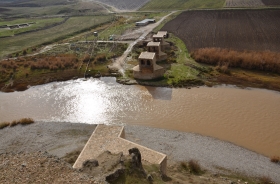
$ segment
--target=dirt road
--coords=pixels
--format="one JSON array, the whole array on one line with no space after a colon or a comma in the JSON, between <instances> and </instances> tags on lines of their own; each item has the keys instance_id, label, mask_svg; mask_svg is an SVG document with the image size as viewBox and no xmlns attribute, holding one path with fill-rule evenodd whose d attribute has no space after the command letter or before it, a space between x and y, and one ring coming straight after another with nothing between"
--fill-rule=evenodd
<instances>
[{"instance_id":1,"label":"dirt road","mask_svg":"<svg viewBox=\"0 0 280 184\"><path fill-rule=\"evenodd\" d=\"M137 29L130 33L131 34L137 34L140 32L142 33L141 36L131 43L129 45L127 49L123 54L121 57L117 58L115 62L112 65L108 66L111 69L117 70L121 73L124 74L124 70L123 66L126 61L128 55L131 51L134 46L139 42L145 39L146 36L155 28L159 25L160 25L162 21L163 21L168 17L177 11L173 11L167 15L163 17L157 22L153 24L149 24L146 26L141 27L138 29Z\"/></svg>"}]
</instances>

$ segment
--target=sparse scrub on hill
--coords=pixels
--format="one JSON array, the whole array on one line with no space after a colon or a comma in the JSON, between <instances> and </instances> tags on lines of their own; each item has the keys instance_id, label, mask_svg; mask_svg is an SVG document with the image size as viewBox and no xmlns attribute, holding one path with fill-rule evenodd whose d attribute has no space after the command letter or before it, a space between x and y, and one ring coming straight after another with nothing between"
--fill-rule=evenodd
<instances>
[{"instance_id":1,"label":"sparse scrub on hill","mask_svg":"<svg viewBox=\"0 0 280 184\"><path fill-rule=\"evenodd\" d=\"M0 66L3 68L8 69L16 69L18 66L16 62L12 60L11 61L7 60L4 60L0 62Z\"/></svg>"},{"instance_id":2,"label":"sparse scrub on hill","mask_svg":"<svg viewBox=\"0 0 280 184\"><path fill-rule=\"evenodd\" d=\"M280 57L280 53L276 53L268 51L257 52L255 51L242 51L244 52L227 49L215 48L205 48L201 49L198 49L191 53L191 56L198 62L209 64L213 65L224 66L224 69L221 68L221 70L227 70L227 67L238 67L251 70L255 70L272 72L280 74L280 63L279 61Z\"/></svg>"},{"instance_id":3,"label":"sparse scrub on hill","mask_svg":"<svg viewBox=\"0 0 280 184\"><path fill-rule=\"evenodd\" d=\"M57 57L52 57L40 58L38 61L29 63L32 70L39 69L47 69L52 70L65 69L71 67L78 68L76 67L78 62L78 61L76 57L74 56L55 56Z\"/></svg>"}]
</instances>

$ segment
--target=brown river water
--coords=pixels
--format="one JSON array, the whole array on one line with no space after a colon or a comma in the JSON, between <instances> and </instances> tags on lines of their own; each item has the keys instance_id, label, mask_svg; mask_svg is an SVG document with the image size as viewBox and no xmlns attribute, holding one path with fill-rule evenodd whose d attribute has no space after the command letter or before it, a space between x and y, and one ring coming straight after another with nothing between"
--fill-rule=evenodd
<instances>
[{"instance_id":1,"label":"brown river water","mask_svg":"<svg viewBox=\"0 0 280 184\"><path fill-rule=\"evenodd\" d=\"M280 93L272 91L259 89L239 89L231 86L205 87L186 89L178 89L138 86L127 86L116 83L114 78L103 78L99 79L89 79L85 81L81 79L62 82L57 82L33 87L23 92L5 93L0 93L0 122L5 121L9 121L26 117L30 117L38 121L57 122L65 122L99 124L134 124L188 132L192 132L216 138L234 143L267 156L280 155Z\"/></svg>"}]
</instances>

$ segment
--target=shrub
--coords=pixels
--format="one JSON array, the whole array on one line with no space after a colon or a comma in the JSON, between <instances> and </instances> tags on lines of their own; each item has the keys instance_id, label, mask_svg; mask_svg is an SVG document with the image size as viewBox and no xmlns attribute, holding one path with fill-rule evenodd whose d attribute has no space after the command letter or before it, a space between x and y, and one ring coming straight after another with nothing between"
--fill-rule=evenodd
<instances>
[{"instance_id":1,"label":"shrub","mask_svg":"<svg viewBox=\"0 0 280 184\"><path fill-rule=\"evenodd\" d=\"M262 176L264 177L260 177L259 180L261 184L271 184L274 182L267 176Z\"/></svg>"},{"instance_id":2,"label":"shrub","mask_svg":"<svg viewBox=\"0 0 280 184\"><path fill-rule=\"evenodd\" d=\"M106 55L105 54L101 54L97 56L96 56L95 60L99 62L103 62L106 61Z\"/></svg>"},{"instance_id":3,"label":"shrub","mask_svg":"<svg viewBox=\"0 0 280 184\"><path fill-rule=\"evenodd\" d=\"M2 129L10 125L10 123L8 122L1 122L0 125L0 129Z\"/></svg>"},{"instance_id":4,"label":"shrub","mask_svg":"<svg viewBox=\"0 0 280 184\"><path fill-rule=\"evenodd\" d=\"M19 123L23 125L31 124L35 122L34 121L32 118L21 118L23 119L19 120Z\"/></svg>"},{"instance_id":5,"label":"shrub","mask_svg":"<svg viewBox=\"0 0 280 184\"><path fill-rule=\"evenodd\" d=\"M90 54L89 56L88 54L84 57L83 62L88 62L90 59Z\"/></svg>"},{"instance_id":6,"label":"shrub","mask_svg":"<svg viewBox=\"0 0 280 184\"><path fill-rule=\"evenodd\" d=\"M185 162L181 162L180 165L184 170L188 170L187 163Z\"/></svg>"},{"instance_id":7,"label":"shrub","mask_svg":"<svg viewBox=\"0 0 280 184\"><path fill-rule=\"evenodd\" d=\"M194 160L190 160L188 163L189 167L191 173L196 174L200 174L202 171L200 164L198 162Z\"/></svg>"},{"instance_id":8,"label":"shrub","mask_svg":"<svg viewBox=\"0 0 280 184\"><path fill-rule=\"evenodd\" d=\"M70 164L73 165L77 159L80 154L82 149L79 149L75 150L73 152L67 153L66 154L64 157L64 160Z\"/></svg>"},{"instance_id":9,"label":"shrub","mask_svg":"<svg viewBox=\"0 0 280 184\"><path fill-rule=\"evenodd\" d=\"M15 120L13 120L10 124L11 127L15 126L19 124L19 121Z\"/></svg>"},{"instance_id":10,"label":"shrub","mask_svg":"<svg viewBox=\"0 0 280 184\"><path fill-rule=\"evenodd\" d=\"M17 91L24 91L28 89L27 84L25 83L19 83L21 84L17 84L15 87Z\"/></svg>"},{"instance_id":11,"label":"shrub","mask_svg":"<svg viewBox=\"0 0 280 184\"><path fill-rule=\"evenodd\" d=\"M278 156L274 156L270 158L270 161L275 163L279 163L280 161L280 157Z\"/></svg>"},{"instance_id":12,"label":"shrub","mask_svg":"<svg viewBox=\"0 0 280 184\"><path fill-rule=\"evenodd\" d=\"M26 125L34 123L34 120L31 118L23 118L19 120L13 120L11 123L5 122L6 127L7 126L11 126L11 127L21 124L22 125Z\"/></svg>"},{"instance_id":13,"label":"shrub","mask_svg":"<svg viewBox=\"0 0 280 184\"><path fill-rule=\"evenodd\" d=\"M223 65L227 64L229 68L230 67L238 67L246 69L265 71L273 72L276 73L280 73L280 63L279 61L280 57L280 53L276 53L268 51L263 51L259 52L253 51L236 51L228 49L214 48L201 48L203 49L199 49L192 52L191 55L197 62L200 62L213 65Z\"/></svg>"}]
</instances>

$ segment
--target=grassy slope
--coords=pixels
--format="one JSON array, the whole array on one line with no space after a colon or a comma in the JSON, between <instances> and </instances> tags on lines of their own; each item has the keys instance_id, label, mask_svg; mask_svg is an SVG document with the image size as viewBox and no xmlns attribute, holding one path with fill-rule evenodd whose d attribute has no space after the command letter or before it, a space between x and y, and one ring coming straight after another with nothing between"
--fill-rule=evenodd
<instances>
[{"instance_id":1,"label":"grassy slope","mask_svg":"<svg viewBox=\"0 0 280 184\"><path fill-rule=\"evenodd\" d=\"M59 15L57 14L63 15L67 14L68 15L94 15L106 12L103 7L93 2L87 2L81 1L76 3L56 4L52 4L53 2L46 1L47 5L48 6L34 7L3 7L7 10L5 11L0 11L0 16L12 18L10 17L17 17L15 18L22 17L29 17L44 16ZM0 6L1 8L1 3Z\"/></svg>"},{"instance_id":2,"label":"grassy slope","mask_svg":"<svg viewBox=\"0 0 280 184\"><path fill-rule=\"evenodd\" d=\"M58 23L64 20L64 18L51 18L47 19L18 19L11 21L0 21L0 25L10 25L26 23L34 22L37 24L32 24L28 27L26 27L18 29L11 29L13 30L7 29L0 29L0 37L7 36L11 36L28 31L39 29L44 27L49 26L53 24Z\"/></svg>"},{"instance_id":3,"label":"grassy slope","mask_svg":"<svg viewBox=\"0 0 280 184\"><path fill-rule=\"evenodd\" d=\"M94 16L96 17L88 16L83 16L79 17L72 17L63 24L52 28L36 32L26 34L7 38L4 38L0 39L0 57L2 57L9 54L20 51L26 48L35 46L46 43L51 42L57 39L66 37L66 36L94 26L111 20L111 16Z\"/></svg>"},{"instance_id":4,"label":"grassy slope","mask_svg":"<svg viewBox=\"0 0 280 184\"><path fill-rule=\"evenodd\" d=\"M152 0L149 2L140 9L141 11L154 10L173 10L192 9L204 9L209 8L213 9L222 8L225 1L223 0L180 0L171 0L173 1L167 0Z\"/></svg>"},{"instance_id":5,"label":"grassy slope","mask_svg":"<svg viewBox=\"0 0 280 184\"><path fill-rule=\"evenodd\" d=\"M179 84L184 81L189 81L196 80L198 79L197 75L199 74L199 71L187 65L187 64L191 64L196 65L200 67L198 63L197 63L192 59L191 59L187 49L183 41L176 37L172 35L167 41L173 42L178 47L178 51L176 51L177 58L177 62L171 65L171 69L170 70L166 72L165 76L167 79L167 83L170 85L175 84L175 85Z\"/></svg>"},{"instance_id":6,"label":"grassy slope","mask_svg":"<svg viewBox=\"0 0 280 184\"><path fill-rule=\"evenodd\" d=\"M99 38L104 39L106 39L110 37L110 35L113 35L118 36L124 34L126 31L131 30L135 28L135 22L148 18L153 18L157 21L164 15L166 15L166 12L154 13L150 13L135 12L131 13L126 13L120 14L118 19L116 18L113 24L105 30L99 33ZM87 38L89 39L93 39L94 37L95 36L91 36Z\"/></svg>"}]
</instances>

